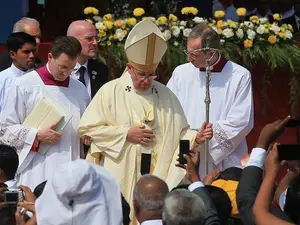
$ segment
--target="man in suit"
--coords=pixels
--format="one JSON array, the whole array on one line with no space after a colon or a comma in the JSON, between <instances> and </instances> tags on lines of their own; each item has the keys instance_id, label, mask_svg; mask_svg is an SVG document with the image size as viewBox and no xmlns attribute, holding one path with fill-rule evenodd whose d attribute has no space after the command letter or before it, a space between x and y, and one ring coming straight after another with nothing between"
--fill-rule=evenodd
<instances>
[{"instance_id":1,"label":"man in suit","mask_svg":"<svg viewBox=\"0 0 300 225\"><path fill-rule=\"evenodd\" d=\"M72 36L76 38L81 44L82 48L81 54L78 59L77 64L74 69L71 75L73 78L77 79L83 83L87 88L89 94L92 99L94 96L104 83L105 84L108 80L108 68L102 63L95 59L93 59L97 56L98 42L98 35L95 27L90 23L86 21L80 20L71 23L67 31L67 36Z\"/></svg>"},{"instance_id":2,"label":"man in suit","mask_svg":"<svg viewBox=\"0 0 300 225\"><path fill-rule=\"evenodd\" d=\"M40 43L41 35L40 25L38 21L32 18L27 17L23 17L22 19L16 22L13 28L13 32L11 33L23 32L29 34L35 38L36 42L36 46L37 52ZM2 71L6 69L12 65L12 60L10 56L9 55L8 51L4 51L4 52L0 54L0 71ZM36 57L35 58L35 66L36 66L41 63L41 60Z\"/></svg>"},{"instance_id":3,"label":"man in suit","mask_svg":"<svg viewBox=\"0 0 300 225\"><path fill-rule=\"evenodd\" d=\"M143 175L139 180L136 185L134 189L133 198L133 203L135 215L137 219L141 225L162 225L162 209L164 204L164 200L169 191L168 187L165 181L155 176L151 175Z\"/></svg>"}]
</instances>

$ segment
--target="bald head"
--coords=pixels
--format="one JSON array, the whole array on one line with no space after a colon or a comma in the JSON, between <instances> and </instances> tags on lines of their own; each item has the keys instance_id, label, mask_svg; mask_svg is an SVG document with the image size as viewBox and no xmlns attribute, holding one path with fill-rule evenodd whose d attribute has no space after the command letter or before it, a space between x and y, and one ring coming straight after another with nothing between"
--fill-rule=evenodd
<instances>
[{"instance_id":1,"label":"bald head","mask_svg":"<svg viewBox=\"0 0 300 225\"><path fill-rule=\"evenodd\" d=\"M139 205L142 209L150 211L161 211L163 207L164 203L164 200L169 191L167 184L161 179L155 176L151 175L143 175L137 183L134 190L133 199L138 202Z\"/></svg>"},{"instance_id":2,"label":"bald head","mask_svg":"<svg viewBox=\"0 0 300 225\"><path fill-rule=\"evenodd\" d=\"M82 47L81 55L80 55L79 59L79 63L82 64L87 60L96 57L97 54L98 36L96 29L94 25L86 21L82 20L78 20L71 23L68 28L67 32L67 36L71 36L76 38L80 43Z\"/></svg>"}]
</instances>

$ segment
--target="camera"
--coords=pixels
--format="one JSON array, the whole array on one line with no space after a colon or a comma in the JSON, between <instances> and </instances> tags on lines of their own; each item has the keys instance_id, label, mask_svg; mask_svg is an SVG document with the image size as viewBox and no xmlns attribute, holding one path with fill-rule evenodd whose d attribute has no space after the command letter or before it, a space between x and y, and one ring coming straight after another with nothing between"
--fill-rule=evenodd
<instances>
[{"instance_id":1,"label":"camera","mask_svg":"<svg viewBox=\"0 0 300 225\"><path fill-rule=\"evenodd\" d=\"M23 191L20 189L9 189L9 190L4 192L4 202L8 203L9 204L16 204L21 201L23 201L24 197Z\"/></svg>"}]
</instances>

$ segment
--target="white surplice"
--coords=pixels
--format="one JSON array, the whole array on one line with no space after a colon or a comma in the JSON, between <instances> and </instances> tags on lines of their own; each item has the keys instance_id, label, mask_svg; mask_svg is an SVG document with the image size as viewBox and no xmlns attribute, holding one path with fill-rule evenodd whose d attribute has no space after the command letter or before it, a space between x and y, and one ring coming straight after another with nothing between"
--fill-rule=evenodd
<instances>
[{"instance_id":1,"label":"white surplice","mask_svg":"<svg viewBox=\"0 0 300 225\"><path fill-rule=\"evenodd\" d=\"M15 77L19 77L23 75L24 75L25 72L19 69L12 63L12 65L8 68L0 72L0 111L1 111L6 100L8 91L13 83Z\"/></svg>"},{"instance_id":2,"label":"white surplice","mask_svg":"<svg viewBox=\"0 0 300 225\"><path fill-rule=\"evenodd\" d=\"M0 140L7 142L16 147L19 158L19 165L16 178L19 184L25 185L34 188L39 184L51 177L52 173L57 166L63 163L80 158L80 139L77 134L77 129L80 118L89 102L90 98L83 84L71 78L68 87L64 87L52 85L45 85L36 71L33 71L15 80L15 84L10 88L6 102L0 116ZM64 107L72 116L71 120L67 124L64 129L60 141L56 144L51 146L45 155L31 151L32 146L35 142L35 140L38 130L33 128L22 126L22 124L36 104L42 97L50 97L58 103L60 107Z\"/></svg>"},{"instance_id":3,"label":"white surplice","mask_svg":"<svg viewBox=\"0 0 300 225\"><path fill-rule=\"evenodd\" d=\"M240 166L240 157L247 154L247 144L245 138L253 127L253 99L252 92L251 75L249 71L243 67L228 60L221 73L213 72L210 85L210 95L211 99L210 110L210 121L213 125L214 136L210 142L209 156L208 161L210 171L217 168L221 170L234 166ZM200 128L206 117L205 116L206 109L204 101L205 97L206 84L205 72L201 71L190 63L186 63L177 67L174 71L172 76L167 85L173 91L180 101L190 126L194 129ZM199 170L200 177L203 177L204 159L204 144L199 147L201 160Z\"/></svg>"}]
</instances>

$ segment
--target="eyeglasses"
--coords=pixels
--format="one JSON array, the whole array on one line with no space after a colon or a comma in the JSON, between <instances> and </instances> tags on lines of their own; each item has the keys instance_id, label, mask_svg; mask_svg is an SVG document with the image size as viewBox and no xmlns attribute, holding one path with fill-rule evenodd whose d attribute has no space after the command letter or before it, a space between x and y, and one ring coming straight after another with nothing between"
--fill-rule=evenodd
<instances>
[{"instance_id":1,"label":"eyeglasses","mask_svg":"<svg viewBox=\"0 0 300 225\"><path fill-rule=\"evenodd\" d=\"M201 49L197 49L191 52L189 52L185 49L183 50L184 52L187 56L188 57L193 58L191 59L195 60L197 56L196 55L197 52L201 52L203 50Z\"/></svg>"},{"instance_id":2,"label":"eyeglasses","mask_svg":"<svg viewBox=\"0 0 300 225\"><path fill-rule=\"evenodd\" d=\"M62 73L65 73L69 71L73 70L76 65L75 63L75 65L70 67L60 66L55 60L54 58L53 60L59 69Z\"/></svg>"},{"instance_id":3,"label":"eyeglasses","mask_svg":"<svg viewBox=\"0 0 300 225\"><path fill-rule=\"evenodd\" d=\"M139 78L143 80L148 79L156 79L157 77L156 72L151 73L149 74L145 74L145 73L138 70L131 66L131 68L134 74Z\"/></svg>"},{"instance_id":4,"label":"eyeglasses","mask_svg":"<svg viewBox=\"0 0 300 225\"><path fill-rule=\"evenodd\" d=\"M97 43L98 41L99 43L99 37L97 36L88 36L84 37L84 40L88 42L89 43L93 42L95 39Z\"/></svg>"}]
</instances>

